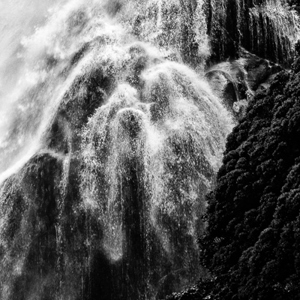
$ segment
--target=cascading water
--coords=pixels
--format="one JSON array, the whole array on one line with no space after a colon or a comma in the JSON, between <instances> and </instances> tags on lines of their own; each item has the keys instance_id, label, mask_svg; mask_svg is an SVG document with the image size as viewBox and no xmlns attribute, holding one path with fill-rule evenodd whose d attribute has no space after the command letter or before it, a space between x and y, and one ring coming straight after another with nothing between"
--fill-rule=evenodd
<instances>
[{"instance_id":1,"label":"cascading water","mask_svg":"<svg viewBox=\"0 0 300 300\"><path fill-rule=\"evenodd\" d=\"M259 56L288 66L292 60L294 55L294 48L295 42L300 38L299 16L295 9L288 5L286 1L278 0L206 0L208 27L208 32L211 38L213 54L213 59L219 62L228 58L234 59L243 53L244 49Z\"/></svg>"},{"instance_id":2,"label":"cascading water","mask_svg":"<svg viewBox=\"0 0 300 300\"><path fill-rule=\"evenodd\" d=\"M300 32L299 17L295 11L282 4L282 1L274 0L268 0L264 3L259 5L254 5L254 7L250 9L251 47L253 49L258 49L260 56L267 57L279 62L288 61L292 59L294 45L300 37ZM273 55L269 55L268 51L273 48Z\"/></svg>"},{"instance_id":3,"label":"cascading water","mask_svg":"<svg viewBox=\"0 0 300 300\"><path fill-rule=\"evenodd\" d=\"M234 123L220 100L213 95L201 72L202 66L198 65L198 74L182 63L193 64L203 62L208 54L205 17L202 12L202 1L101 1L66 1L52 8L47 17L26 15L37 26L33 33L31 21L17 36L23 47L10 43L14 36L7 37L13 53L20 53L13 69L6 61L1 62L1 79L4 84L1 93L0 149L1 153L0 175L1 181L0 204L0 295L0 299L158 299L196 280L202 272L199 264L197 239L204 227L201 216L205 209L204 195L212 186L216 172L220 166L226 138ZM195 12L194 16L185 28L189 10ZM23 32L30 36L21 40ZM8 61L14 56L8 52Z\"/></svg>"}]
</instances>

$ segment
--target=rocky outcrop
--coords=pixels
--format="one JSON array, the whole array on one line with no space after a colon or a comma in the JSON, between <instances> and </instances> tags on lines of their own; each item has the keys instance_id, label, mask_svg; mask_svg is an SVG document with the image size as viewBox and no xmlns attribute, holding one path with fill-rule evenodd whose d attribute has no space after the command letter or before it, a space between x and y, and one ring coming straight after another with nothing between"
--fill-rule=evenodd
<instances>
[{"instance_id":1,"label":"rocky outcrop","mask_svg":"<svg viewBox=\"0 0 300 300\"><path fill-rule=\"evenodd\" d=\"M282 69L279 65L258 57L246 51L243 51L243 58L229 62L225 62L214 65L214 66L206 71L205 75L213 91L222 99L228 110L232 112L234 116L238 119L242 118L245 114L249 102L255 96L256 92L263 91L269 87L271 79Z\"/></svg>"},{"instance_id":2,"label":"rocky outcrop","mask_svg":"<svg viewBox=\"0 0 300 300\"><path fill-rule=\"evenodd\" d=\"M294 57L294 44L299 36L299 27L298 23L299 16L296 11L283 4L278 0L271 1L267 0L253 0L249 1L239 0L217 0L206 0L206 10L208 33L211 39L212 55L211 60L214 62L224 61L226 59L235 59L241 56L241 47L258 56L281 64L288 67Z\"/></svg>"}]
</instances>

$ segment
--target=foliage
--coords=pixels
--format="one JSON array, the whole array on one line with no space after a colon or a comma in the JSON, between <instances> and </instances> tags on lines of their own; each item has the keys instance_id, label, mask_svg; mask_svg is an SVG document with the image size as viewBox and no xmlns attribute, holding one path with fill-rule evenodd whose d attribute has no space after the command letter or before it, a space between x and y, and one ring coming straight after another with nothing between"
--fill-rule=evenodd
<instances>
[{"instance_id":1,"label":"foliage","mask_svg":"<svg viewBox=\"0 0 300 300\"><path fill-rule=\"evenodd\" d=\"M191 287L190 288L179 293L173 293L172 295L168 296L167 296L165 300L199 300L201 299L206 300L204 299L214 300L211 294L210 295L213 286L214 284L213 280L209 279L201 279L195 286Z\"/></svg>"},{"instance_id":2,"label":"foliage","mask_svg":"<svg viewBox=\"0 0 300 300\"><path fill-rule=\"evenodd\" d=\"M300 256L299 252L300 246L300 147L299 139L300 131L300 71L298 58L292 72L283 71L276 76L269 90L257 95L250 104L246 116L234 130L228 139L227 146L222 166L218 174L216 189L208 195L209 205L207 215L208 226L206 235L201 240L202 251L201 255L203 264L216 276L213 293L217 299L254 299L300 299Z\"/></svg>"}]
</instances>

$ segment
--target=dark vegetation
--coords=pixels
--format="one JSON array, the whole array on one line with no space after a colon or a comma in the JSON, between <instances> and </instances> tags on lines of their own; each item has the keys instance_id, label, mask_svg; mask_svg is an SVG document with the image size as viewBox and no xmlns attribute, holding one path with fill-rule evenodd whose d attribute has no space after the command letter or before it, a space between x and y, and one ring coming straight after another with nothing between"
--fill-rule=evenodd
<instances>
[{"instance_id":1,"label":"dark vegetation","mask_svg":"<svg viewBox=\"0 0 300 300\"><path fill-rule=\"evenodd\" d=\"M241 299L245 300L270 299L300 299L300 153L300 57L294 63L292 72L283 71L278 74L268 90L258 94L250 104L246 115L229 136L222 167L219 171L215 190L207 196L209 204L206 219L208 226L206 233L200 240L202 264L211 272L209 277L198 284L196 288L168 297L173 300L198 299Z\"/></svg>"}]
</instances>

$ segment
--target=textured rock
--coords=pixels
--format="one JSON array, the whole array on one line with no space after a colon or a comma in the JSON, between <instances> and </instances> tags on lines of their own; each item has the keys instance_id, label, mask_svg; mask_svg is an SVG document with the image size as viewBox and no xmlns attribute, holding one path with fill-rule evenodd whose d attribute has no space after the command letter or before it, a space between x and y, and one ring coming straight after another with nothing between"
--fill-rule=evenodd
<instances>
[{"instance_id":1,"label":"textured rock","mask_svg":"<svg viewBox=\"0 0 300 300\"><path fill-rule=\"evenodd\" d=\"M299 36L299 27L297 21L299 17L296 12L290 9L279 1L257 0L246 1L244 0L224 0L220 1L216 0L209 0L206 2L208 29L208 34L211 38L212 54L211 60L217 62L227 59L235 59L241 56L241 47L263 58L289 66L293 59L294 55L294 44Z\"/></svg>"},{"instance_id":2,"label":"textured rock","mask_svg":"<svg viewBox=\"0 0 300 300\"><path fill-rule=\"evenodd\" d=\"M209 194L208 223L207 233L202 240L202 256L204 264L209 267L214 274L215 285L213 290L217 298L232 299L298 299L300 294L299 285L299 257L298 253L299 243L299 164L300 150L298 138L299 134L300 110L299 96L300 86L298 63L296 61L292 72L282 71L274 78L269 89L260 93L251 101L246 115L228 138L227 149L223 160L224 164L218 174L217 186L214 192Z\"/></svg>"}]
</instances>

